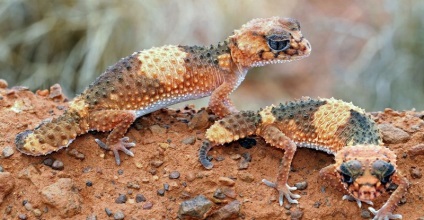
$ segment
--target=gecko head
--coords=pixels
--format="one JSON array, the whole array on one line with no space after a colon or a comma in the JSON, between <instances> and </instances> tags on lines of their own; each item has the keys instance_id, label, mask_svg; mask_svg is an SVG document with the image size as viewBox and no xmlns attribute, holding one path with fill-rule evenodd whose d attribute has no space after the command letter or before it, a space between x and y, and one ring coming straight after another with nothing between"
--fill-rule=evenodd
<instances>
[{"instance_id":1,"label":"gecko head","mask_svg":"<svg viewBox=\"0 0 424 220\"><path fill-rule=\"evenodd\" d=\"M300 24L296 19L290 18L273 17L271 18L265 18L255 19L242 26L242 28L234 32L234 35L230 36L229 41L229 47L231 51L231 56L234 62L245 68L267 65L268 64L288 62L310 56L311 48L309 41L304 38L300 30Z\"/></svg>"},{"instance_id":2,"label":"gecko head","mask_svg":"<svg viewBox=\"0 0 424 220\"><path fill-rule=\"evenodd\" d=\"M381 157L369 158L374 155L362 156L367 154L362 154L355 158L347 158L336 168L337 175L347 191L354 197L362 201L370 201L381 195L382 193L386 191L392 181L392 176L396 171L395 167L387 158Z\"/></svg>"}]
</instances>

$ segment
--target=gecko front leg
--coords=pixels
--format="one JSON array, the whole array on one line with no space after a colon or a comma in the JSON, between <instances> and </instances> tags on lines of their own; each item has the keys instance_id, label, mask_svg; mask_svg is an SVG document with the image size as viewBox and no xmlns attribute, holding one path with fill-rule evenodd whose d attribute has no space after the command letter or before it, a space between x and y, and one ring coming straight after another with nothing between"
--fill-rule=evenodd
<instances>
[{"instance_id":1,"label":"gecko front leg","mask_svg":"<svg viewBox=\"0 0 424 220\"><path fill-rule=\"evenodd\" d=\"M129 142L129 138L124 136L131 124L135 121L136 117L135 111L123 110L99 110L90 114L90 118L89 122L90 128L95 130L102 131L108 131L112 130L110 134L109 134L105 143L98 139L95 139L96 143L98 143L100 147L107 150L111 150L114 154L117 165L120 165L121 162L119 154L119 151L123 151L125 153L130 156L135 156L128 148L136 146L134 143Z\"/></svg>"}]
</instances>

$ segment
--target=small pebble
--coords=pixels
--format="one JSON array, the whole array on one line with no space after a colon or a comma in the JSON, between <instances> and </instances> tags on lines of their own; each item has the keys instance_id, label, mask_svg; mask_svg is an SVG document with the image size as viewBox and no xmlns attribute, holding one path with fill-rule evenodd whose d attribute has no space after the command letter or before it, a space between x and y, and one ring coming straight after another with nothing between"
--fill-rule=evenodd
<instances>
[{"instance_id":1,"label":"small pebble","mask_svg":"<svg viewBox=\"0 0 424 220\"><path fill-rule=\"evenodd\" d=\"M299 220L301 219L303 215L303 211L299 210L301 209L298 209L291 211L291 219L294 220Z\"/></svg>"},{"instance_id":2,"label":"small pebble","mask_svg":"<svg viewBox=\"0 0 424 220\"><path fill-rule=\"evenodd\" d=\"M165 191L169 191L169 184L167 183L165 183L163 184L164 188Z\"/></svg>"},{"instance_id":3,"label":"small pebble","mask_svg":"<svg viewBox=\"0 0 424 220\"><path fill-rule=\"evenodd\" d=\"M228 186L233 186L235 185L235 181L227 177L219 177L218 181L222 184Z\"/></svg>"},{"instance_id":4,"label":"small pebble","mask_svg":"<svg viewBox=\"0 0 424 220\"><path fill-rule=\"evenodd\" d=\"M162 196L166 195L165 194L165 189L160 189L158 190L157 191L157 195Z\"/></svg>"},{"instance_id":5,"label":"small pebble","mask_svg":"<svg viewBox=\"0 0 424 220\"><path fill-rule=\"evenodd\" d=\"M70 149L72 150L67 151L67 154L77 159L83 160L85 159L85 155L81 153L75 149Z\"/></svg>"},{"instance_id":6,"label":"small pebble","mask_svg":"<svg viewBox=\"0 0 424 220\"><path fill-rule=\"evenodd\" d=\"M14 151L12 147L11 146L7 146L3 149L2 153L2 157L5 158L7 158L13 155L14 153Z\"/></svg>"},{"instance_id":7,"label":"small pebble","mask_svg":"<svg viewBox=\"0 0 424 220\"><path fill-rule=\"evenodd\" d=\"M173 171L169 174L169 178L172 179L178 179L180 177L180 173L177 171Z\"/></svg>"},{"instance_id":8,"label":"small pebble","mask_svg":"<svg viewBox=\"0 0 424 220\"><path fill-rule=\"evenodd\" d=\"M254 180L254 176L250 173L246 172L243 172L239 173L238 177L243 181L249 183L253 182Z\"/></svg>"},{"instance_id":9,"label":"small pebble","mask_svg":"<svg viewBox=\"0 0 424 220\"><path fill-rule=\"evenodd\" d=\"M88 180L87 182L86 180L86 186L90 187L94 184L92 182Z\"/></svg>"},{"instance_id":10,"label":"small pebble","mask_svg":"<svg viewBox=\"0 0 424 220\"><path fill-rule=\"evenodd\" d=\"M154 160L150 162L151 165L156 168L160 167L164 162L160 160Z\"/></svg>"},{"instance_id":11,"label":"small pebble","mask_svg":"<svg viewBox=\"0 0 424 220\"><path fill-rule=\"evenodd\" d=\"M413 167L410 169L411 177L415 179L420 179L422 176L421 170L420 169L416 167Z\"/></svg>"},{"instance_id":12,"label":"small pebble","mask_svg":"<svg viewBox=\"0 0 424 220\"><path fill-rule=\"evenodd\" d=\"M20 214L19 213L18 218L22 220L26 220L27 218L26 214Z\"/></svg>"},{"instance_id":13,"label":"small pebble","mask_svg":"<svg viewBox=\"0 0 424 220\"><path fill-rule=\"evenodd\" d=\"M47 166L51 167L54 161L54 160L50 158L45 158L47 159L43 160L43 164Z\"/></svg>"},{"instance_id":14,"label":"small pebble","mask_svg":"<svg viewBox=\"0 0 424 220\"><path fill-rule=\"evenodd\" d=\"M145 199L144 195L140 194L137 194L135 198L135 200L137 203L144 202L146 201L146 197Z\"/></svg>"},{"instance_id":15,"label":"small pebble","mask_svg":"<svg viewBox=\"0 0 424 220\"><path fill-rule=\"evenodd\" d=\"M136 181L131 181L133 182L128 182L127 184L127 188L136 189L140 189L140 186L138 182Z\"/></svg>"},{"instance_id":16,"label":"small pebble","mask_svg":"<svg viewBox=\"0 0 424 220\"><path fill-rule=\"evenodd\" d=\"M105 213L106 211L107 216L109 216L109 217L113 215L111 214L113 214L111 210L107 208L105 208Z\"/></svg>"},{"instance_id":17,"label":"small pebble","mask_svg":"<svg viewBox=\"0 0 424 220\"><path fill-rule=\"evenodd\" d=\"M127 196L124 194L120 194L116 200L115 199L115 203L120 204L122 204L126 202L127 200Z\"/></svg>"},{"instance_id":18,"label":"small pebble","mask_svg":"<svg viewBox=\"0 0 424 220\"><path fill-rule=\"evenodd\" d=\"M235 155L231 155L230 158L234 160L237 160L241 158L241 155L239 154L233 154Z\"/></svg>"},{"instance_id":19,"label":"small pebble","mask_svg":"<svg viewBox=\"0 0 424 220\"><path fill-rule=\"evenodd\" d=\"M51 165L52 169L57 170L62 170L64 169L64 165L62 161L58 160L55 160L52 165L52 167Z\"/></svg>"},{"instance_id":20,"label":"small pebble","mask_svg":"<svg viewBox=\"0 0 424 220\"><path fill-rule=\"evenodd\" d=\"M91 214L87 216L86 219L87 220L97 220L97 216L95 214Z\"/></svg>"},{"instance_id":21,"label":"small pebble","mask_svg":"<svg viewBox=\"0 0 424 220\"><path fill-rule=\"evenodd\" d=\"M33 212L35 217L40 217L42 215L42 211L39 209L34 209Z\"/></svg>"},{"instance_id":22,"label":"small pebble","mask_svg":"<svg viewBox=\"0 0 424 220\"><path fill-rule=\"evenodd\" d=\"M0 172L4 172L4 169L1 165L0 168Z\"/></svg>"},{"instance_id":23,"label":"small pebble","mask_svg":"<svg viewBox=\"0 0 424 220\"><path fill-rule=\"evenodd\" d=\"M303 181L305 182L294 183L296 184L294 185L297 189L298 190L302 190L306 189L308 185L307 182Z\"/></svg>"},{"instance_id":24,"label":"small pebble","mask_svg":"<svg viewBox=\"0 0 424 220\"><path fill-rule=\"evenodd\" d=\"M226 160L225 159L225 157L221 156L223 155L219 155L214 159L219 162L220 161Z\"/></svg>"},{"instance_id":25,"label":"small pebble","mask_svg":"<svg viewBox=\"0 0 424 220\"><path fill-rule=\"evenodd\" d=\"M125 216L123 212L119 210L120 211L117 211L114 215L114 220L120 220L124 219Z\"/></svg>"},{"instance_id":26,"label":"small pebble","mask_svg":"<svg viewBox=\"0 0 424 220\"><path fill-rule=\"evenodd\" d=\"M238 167L239 170L244 170L248 168L249 164L249 162L245 159L243 157L242 161L241 159Z\"/></svg>"},{"instance_id":27,"label":"small pebble","mask_svg":"<svg viewBox=\"0 0 424 220\"><path fill-rule=\"evenodd\" d=\"M246 152L241 155L247 162L251 162L252 159L250 153Z\"/></svg>"},{"instance_id":28,"label":"small pebble","mask_svg":"<svg viewBox=\"0 0 424 220\"><path fill-rule=\"evenodd\" d=\"M196 139L196 138L195 136L191 136L191 137L186 138L183 140L182 141L183 144L189 145L193 145L195 143Z\"/></svg>"},{"instance_id":29,"label":"small pebble","mask_svg":"<svg viewBox=\"0 0 424 220\"><path fill-rule=\"evenodd\" d=\"M193 172L188 172L186 176L186 180L189 182L191 182L195 180L196 176Z\"/></svg>"},{"instance_id":30,"label":"small pebble","mask_svg":"<svg viewBox=\"0 0 424 220\"><path fill-rule=\"evenodd\" d=\"M226 198L225 194L224 194L220 188L219 188L214 192L213 197L214 197L218 199L222 199Z\"/></svg>"},{"instance_id":31,"label":"small pebble","mask_svg":"<svg viewBox=\"0 0 424 220\"><path fill-rule=\"evenodd\" d=\"M362 209L361 212L361 217L365 219L370 219L371 218L371 214L370 211L369 211L366 209Z\"/></svg>"},{"instance_id":32,"label":"small pebble","mask_svg":"<svg viewBox=\"0 0 424 220\"><path fill-rule=\"evenodd\" d=\"M33 207L31 203L29 202L27 202L27 204L26 202L24 206L27 211L32 211L33 209Z\"/></svg>"},{"instance_id":33,"label":"small pebble","mask_svg":"<svg viewBox=\"0 0 424 220\"><path fill-rule=\"evenodd\" d=\"M400 201L399 202L400 205L402 205L406 203L407 201L405 197L402 197Z\"/></svg>"},{"instance_id":34,"label":"small pebble","mask_svg":"<svg viewBox=\"0 0 424 220\"><path fill-rule=\"evenodd\" d=\"M321 204L322 203L318 201L316 202L315 202L313 206L316 208L319 208Z\"/></svg>"},{"instance_id":35,"label":"small pebble","mask_svg":"<svg viewBox=\"0 0 424 220\"><path fill-rule=\"evenodd\" d=\"M229 187L223 187L222 190L223 193L228 197L232 199L235 199L237 196L236 192L233 189Z\"/></svg>"},{"instance_id":36,"label":"small pebble","mask_svg":"<svg viewBox=\"0 0 424 220\"><path fill-rule=\"evenodd\" d=\"M284 207L286 210L290 210L291 206L291 204L289 203L285 204L284 203Z\"/></svg>"},{"instance_id":37,"label":"small pebble","mask_svg":"<svg viewBox=\"0 0 424 220\"><path fill-rule=\"evenodd\" d=\"M163 128L158 125L153 125L149 127L149 128L153 135L156 135L165 134L167 130L166 128Z\"/></svg>"},{"instance_id":38,"label":"small pebble","mask_svg":"<svg viewBox=\"0 0 424 220\"><path fill-rule=\"evenodd\" d=\"M117 171L118 175L123 175L124 171L121 169L120 169Z\"/></svg>"},{"instance_id":39,"label":"small pebble","mask_svg":"<svg viewBox=\"0 0 424 220\"><path fill-rule=\"evenodd\" d=\"M151 202L147 202L143 204L142 208L146 210L151 209L153 205Z\"/></svg>"}]
</instances>

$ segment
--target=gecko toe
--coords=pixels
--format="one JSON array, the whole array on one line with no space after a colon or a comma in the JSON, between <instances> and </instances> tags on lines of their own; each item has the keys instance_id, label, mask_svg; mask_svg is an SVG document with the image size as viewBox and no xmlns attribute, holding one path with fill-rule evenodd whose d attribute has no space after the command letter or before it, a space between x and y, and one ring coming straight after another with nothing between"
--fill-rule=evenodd
<instances>
[{"instance_id":1,"label":"gecko toe","mask_svg":"<svg viewBox=\"0 0 424 220\"><path fill-rule=\"evenodd\" d=\"M284 196L290 204L298 204L298 201L294 199L297 199L301 197L300 195L292 193L291 191L296 190L298 189L295 187L291 187L287 184L286 183L283 187L279 187L276 183L263 179L262 182L266 184L268 186L275 189L279 192L279 203L281 207L283 204Z\"/></svg>"}]
</instances>

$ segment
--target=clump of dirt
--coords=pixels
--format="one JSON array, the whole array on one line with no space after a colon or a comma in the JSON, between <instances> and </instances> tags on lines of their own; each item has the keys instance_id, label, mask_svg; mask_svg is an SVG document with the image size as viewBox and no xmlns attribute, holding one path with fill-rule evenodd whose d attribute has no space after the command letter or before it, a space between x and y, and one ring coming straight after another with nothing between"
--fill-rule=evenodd
<instances>
[{"instance_id":1,"label":"clump of dirt","mask_svg":"<svg viewBox=\"0 0 424 220\"><path fill-rule=\"evenodd\" d=\"M262 183L262 179L274 180L283 151L267 146L261 138L256 138L257 145L250 149L243 148L237 142L221 147L216 147L209 153L214 159L214 168L206 171L198 161L198 150L204 137L205 130L216 118L206 110L199 111L190 106L179 110L165 109L154 112L138 119L129 130L127 136L138 145L133 149L134 158L121 154L122 165L117 166L111 153L100 149L93 139L105 140L107 133L93 132L80 136L66 149L49 155L37 157L22 155L14 146L15 135L24 130L33 128L46 118L56 117L63 113L68 105L67 99L61 93L57 85L50 90L38 91L34 94L26 88L19 87L7 88L7 83L0 87L0 150L2 154L0 161L0 216L4 219L30 218L53 219L61 218L84 219L155 219L177 219L180 203L202 194L215 203L206 215L218 216L212 213L229 203L242 207L232 218L254 219L359 219L372 217L368 211L369 205L364 204L360 209L355 202L342 201L343 194L330 186L318 177L319 170L333 162L333 157L325 153L308 149L299 149L295 155L289 179L290 186L296 183L304 189L296 192L301 195L298 205L284 203L283 208L278 205L276 192ZM403 215L403 219L417 219L424 216L424 181L422 175L424 164L424 112L406 111L399 112L387 109L382 112L372 113L375 121L385 129L384 139L390 140L388 147L398 154L398 168L411 182L410 189L395 212ZM374 202L376 210L380 208L388 198L387 194ZM241 203L230 203L236 200Z\"/></svg>"}]
</instances>

